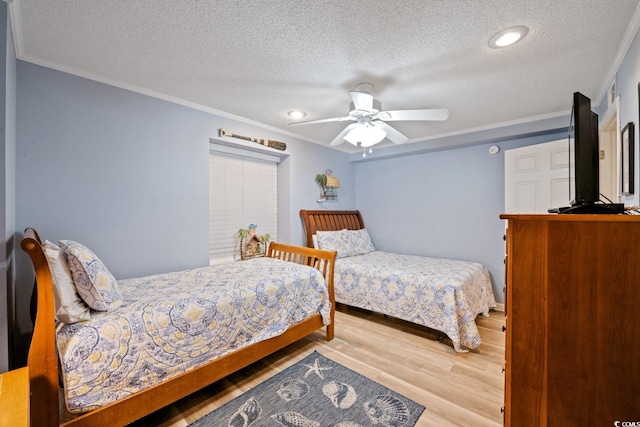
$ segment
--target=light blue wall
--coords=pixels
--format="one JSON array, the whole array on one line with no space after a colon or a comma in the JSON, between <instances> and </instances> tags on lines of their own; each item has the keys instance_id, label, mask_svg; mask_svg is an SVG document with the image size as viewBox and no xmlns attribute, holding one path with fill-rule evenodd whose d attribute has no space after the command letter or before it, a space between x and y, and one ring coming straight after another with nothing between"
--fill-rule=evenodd
<instances>
[{"instance_id":1,"label":"light blue wall","mask_svg":"<svg viewBox=\"0 0 640 427\"><path fill-rule=\"evenodd\" d=\"M356 188L355 183L355 168L345 153L331 149L327 149L317 144L308 144L292 150L293 155L280 166L288 173L288 202L292 207L283 211L279 210L279 234L280 232L280 223L289 224L290 234L286 240L294 244L306 245L304 229L299 213L300 209L336 209L340 210L355 209ZM338 191L338 198L334 201L327 201L321 204L316 203L320 193L320 189L315 183L315 176L319 173L324 173L326 169L331 169L333 174L340 180L341 185ZM288 218L284 217L288 211L292 215ZM287 201L281 201L280 204L285 204Z\"/></svg>"},{"instance_id":2,"label":"light blue wall","mask_svg":"<svg viewBox=\"0 0 640 427\"><path fill-rule=\"evenodd\" d=\"M620 124L623 128L629 121L635 123L635 170L634 174L635 190L635 194L627 196L622 196L622 201L627 205L640 205L640 169L638 164L639 142L640 138L639 95L638 85L640 82L640 34L636 34L620 66L616 75L616 94L620 96Z\"/></svg>"},{"instance_id":3,"label":"light blue wall","mask_svg":"<svg viewBox=\"0 0 640 427\"><path fill-rule=\"evenodd\" d=\"M461 259L481 262L489 269L493 283L494 293L498 302L505 302L502 290L504 283L504 221L498 219L504 208L504 150L563 138L567 133L554 133L546 135L503 141L497 144L501 149L497 155L489 154L488 149L494 142L473 146L404 156L358 163L356 169L357 207L361 210L366 227L370 230L373 241L378 250L429 256Z\"/></svg>"},{"instance_id":4,"label":"light blue wall","mask_svg":"<svg viewBox=\"0 0 640 427\"><path fill-rule=\"evenodd\" d=\"M21 232L27 226L35 227L46 240L73 239L87 244L102 258L117 278L198 266L207 263L207 169L208 141L216 126L205 113L19 61L18 66L17 227Z\"/></svg>"},{"instance_id":5,"label":"light blue wall","mask_svg":"<svg viewBox=\"0 0 640 427\"><path fill-rule=\"evenodd\" d=\"M44 240L72 239L86 244L102 259L117 279L191 268L208 264L208 146L210 138L218 138L219 128L238 134L279 140L288 143L287 156L280 169L279 241L302 244L302 228L298 213L301 208L316 208L318 189L314 182L315 174L331 166L344 184L340 195L339 208L354 208L353 166L343 153L251 126L246 123L218 116L28 63L18 61L16 216L15 228L19 234L28 226L36 228ZM28 305L32 282L31 266L26 254L17 253L19 326L29 330Z\"/></svg>"}]
</instances>

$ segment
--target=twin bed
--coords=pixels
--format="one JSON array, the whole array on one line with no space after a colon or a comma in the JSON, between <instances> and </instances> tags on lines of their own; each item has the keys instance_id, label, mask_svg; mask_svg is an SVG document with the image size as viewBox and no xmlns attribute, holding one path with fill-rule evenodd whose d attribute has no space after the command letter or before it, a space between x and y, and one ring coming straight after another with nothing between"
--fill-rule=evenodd
<instances>
[{"instance_id":1,"label":"twin bed","mask_svg":"<svg viewBox=\"0 0 640 427\"><path fill-rule=\"evenodd\" d=\"M495 308L496 304L488 271L483 265L475 262L395 254L376 250L365 228L360 211L301 210L300 215L304 224L307 246L337 251L334 277L336 302L376 312L431 328L448 336L457 352L463 352L479 347L481 340L475 321L479 314L488 316L490 308Z\"/></svg>"},{"instance_id":2,"label":"twin bed","mask_svg":"<svg viewBox=\"0 0 640 427\"><path fill-rule=\"evenodd\" d=\"M41 240L35 230L27 229L21 244L30 257L36 274L37 290L37 314L28 359L31 393L31 424L43 427L63 425L86 426L114 426L125 425L198 390L326 326L328 340L333 339L333 273L335 252L271 243L266 257L180 272L116 281L90 250L77 242L60 241L60 246ZM59 389L59 377L67 409L74 415L64 421ZM71 287L65 296L65 286Z\"/></svg>"},{"instance_id":3,"label":"twin bed","mask_svg":"<svg viewBox=\"0 0 640 427\"><path fill-rule=\"evenodd\" d=\"M375 250L359 211L322 211L302 210L300 214L306 228L307 248L271 242L266 257L180 272L116 281L89 249L72 241L60 241L61 247L42 241L34 229L27 229L21 244L30 257L35 271L37 287L37 312L28 361L31 392L31 424L39 426L108 426L125 425L196 391L326 326L327 341L333 339L335 301L416 323L446 334L457 352L464 352L480 346L480 336L474 319L481 314L488 315L495 302L487 269L479 263L394 254ZM73 301L66 313L59 310L65 298L60 285L66 280L72 288L66 295L85 302ZM63 420L62 395L71 419Z\"/></svg>"}]
</instances>

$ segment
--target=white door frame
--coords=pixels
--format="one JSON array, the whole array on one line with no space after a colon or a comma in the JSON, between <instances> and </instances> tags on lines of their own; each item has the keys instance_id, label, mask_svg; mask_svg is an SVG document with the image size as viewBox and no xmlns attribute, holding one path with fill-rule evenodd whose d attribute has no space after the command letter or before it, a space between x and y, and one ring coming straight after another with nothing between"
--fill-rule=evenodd
<instances>
[{"instance_id":1,"label":"white door frame","mask_svg":"<svg viewBox=\"0 0 640 427\"><path fill-rule=\"evenodd\" d=\"M621 129L619 116L620 100L620 96L617 96L611 103L599 122L599 147L601 152L600 171L600 192L613 202L620 202L620 154L621 146L620 133ZM604 152L604 160L602 153Z\"/></svg>"}]
</instances>

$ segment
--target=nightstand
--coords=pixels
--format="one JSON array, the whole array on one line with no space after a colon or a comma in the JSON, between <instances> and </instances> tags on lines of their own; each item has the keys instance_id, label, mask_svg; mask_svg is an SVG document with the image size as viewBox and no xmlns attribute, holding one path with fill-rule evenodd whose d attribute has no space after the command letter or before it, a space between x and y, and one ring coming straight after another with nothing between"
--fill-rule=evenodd
<instances>
[{"instance_id":1,"label":"nightstand","mask_svg":"<svg viewBox=\"0 0 640 427\"><path fill-rule=\"evenodd\" d=\"M14 426L25 427L30 425L30 408L29 404L30 400L28 368L25 367L0 374L0 426Z\"/></svg>"}]
</instances>

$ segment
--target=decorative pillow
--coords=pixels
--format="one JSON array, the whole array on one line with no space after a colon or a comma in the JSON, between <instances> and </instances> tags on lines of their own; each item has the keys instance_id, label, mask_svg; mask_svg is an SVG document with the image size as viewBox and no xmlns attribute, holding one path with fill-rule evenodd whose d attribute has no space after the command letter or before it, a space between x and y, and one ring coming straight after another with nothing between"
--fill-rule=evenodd
<instances>
[{"instance_id":1,"label":"decorative pillow","mask_svg":"<svg viewBox=\"0 0 640 427\"><path fill-rule=\"evenodd\" d=\"M99 311L108 311L116 308L121 305L122 299L116 280L99 258L90 250L85 246L74 241L64 240L59 241L66 254L69 267L72 273L74 283L77 291L80 296L90 308Z\"/></svg>"},{"instance_id":2,"label":"decorative pillow","mask_svg":"<svg viewBox=\"0 0 640 427\"><path fill-rule=\"evenodd\" d=\"M347 236L342 232L346 230L342 230L338 231L316 231L316 237L317 243L319 248L325 250L332 250L337 251L336 258L342 258L348 256L348 245L346 241Z\"/></svg>"},{"instance_id":3,"label":"decorative pillow","mask_svg":"<svg viewBox=\"0 0 640 427\"><path fill-rule=\"evenodd\" d=\"M52 277L56 319L61 322L67 324L71 324L90 319L90 312L89 308L81 299L76 291L71 272L68 267L65 253L60 247L49 241L45 241L42 245L46 257L48 261Z\"/></svg>"},{"instance_id":4,"label":"decorative pillow","mask_svg":"<svg viewBox=\"0 0 640 427\"><path fill-rule=\"evenodd\" d=\"M368 253L376 250L374 246L366 229L362 229L358 230L344 230L349 236L348 240L350 249L350 252L354 255L359 255Z\"/></svg>"},{"instance_id":5,"label":"decorative pillow","mask_svg":"<svg viewBox=\"0 0 640 427\"><path fill-rule=\"evenodd\" d=\"M358 255L365 254L375 250L368 233L366 229L356 230L350 230L344 229L339 231L317 231L316 236L317 242L320 249L337 251L337 258L341 258Z\"/></svg>"}]
</instances>

